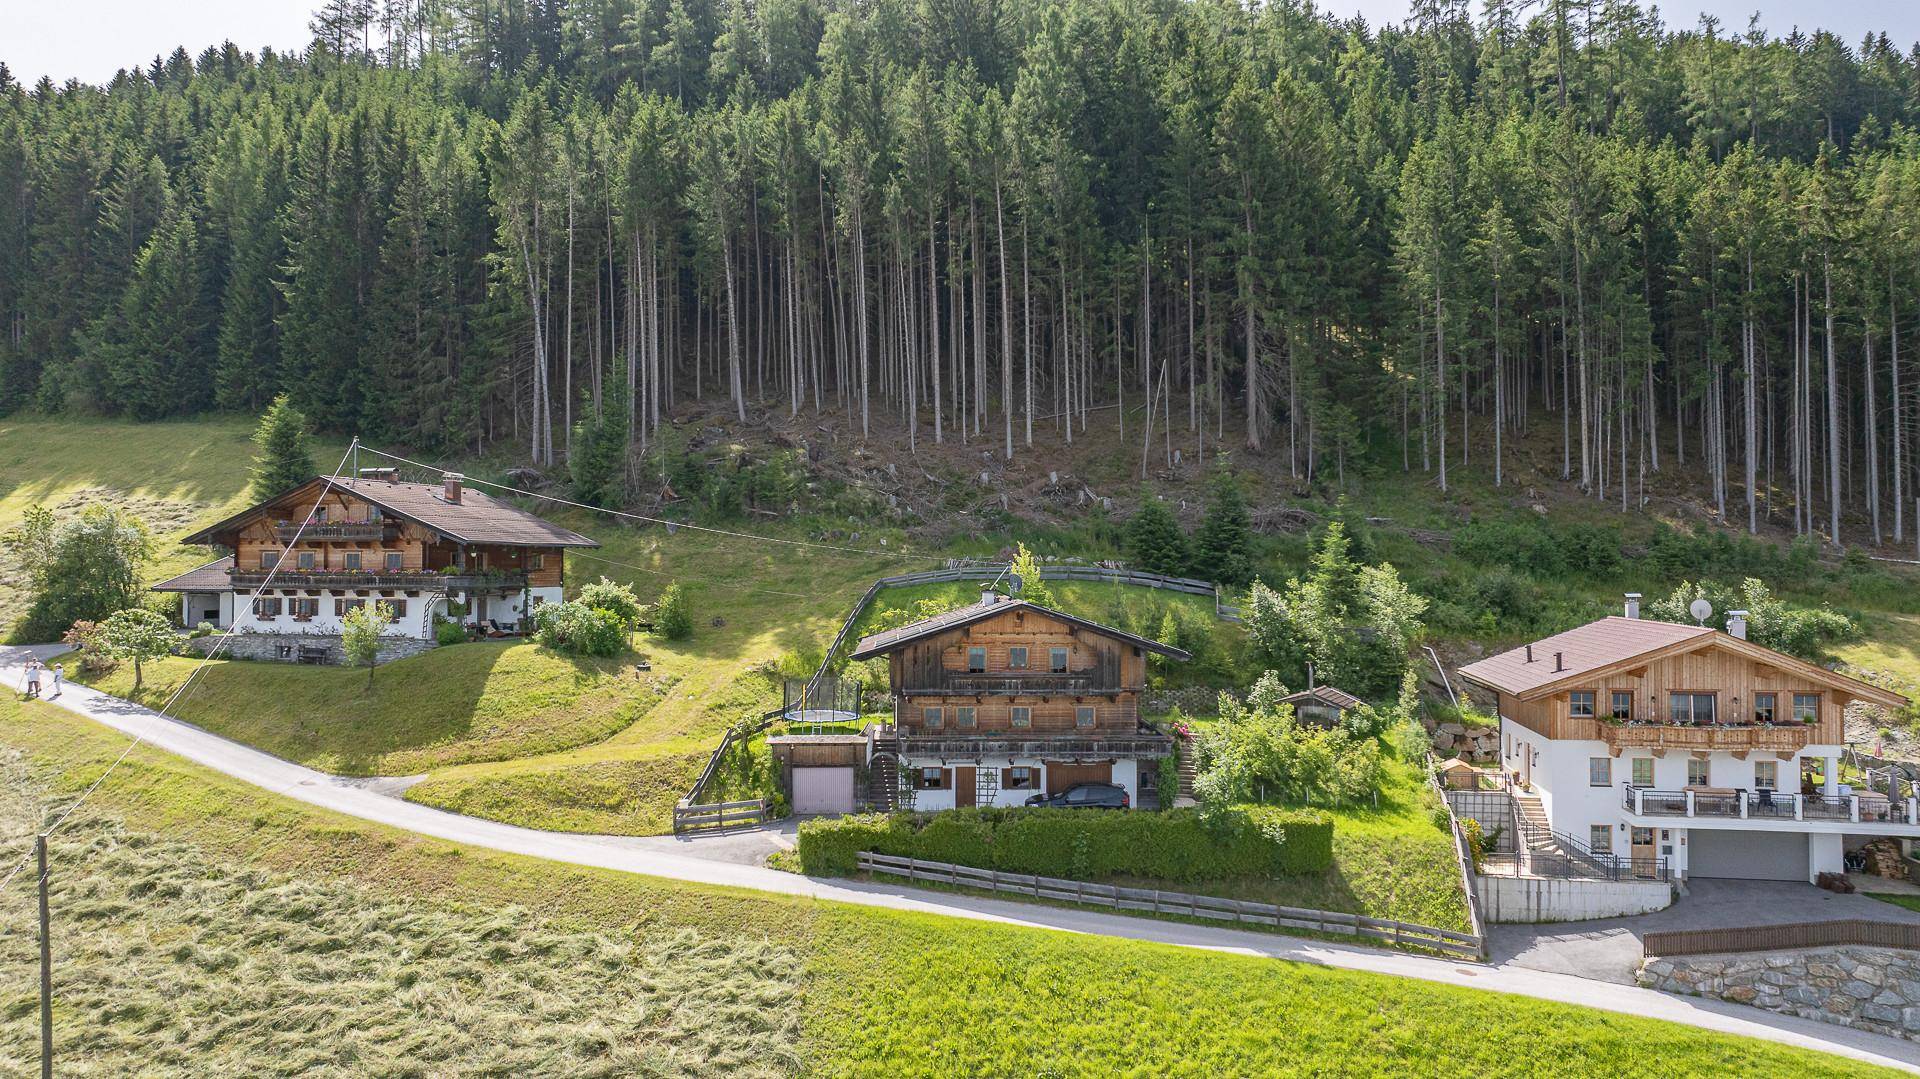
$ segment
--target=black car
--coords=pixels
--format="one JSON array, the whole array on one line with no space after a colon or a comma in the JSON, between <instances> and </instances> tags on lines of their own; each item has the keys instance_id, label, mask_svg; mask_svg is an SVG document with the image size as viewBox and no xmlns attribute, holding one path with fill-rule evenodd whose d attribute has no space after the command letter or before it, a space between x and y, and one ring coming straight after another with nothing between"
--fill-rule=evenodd
<instances>
[{"instance_id":1,"label":"black car","mask_svg":"<svg viewBox=\"0 0 1920 1079\"><path fill-rule=\"evenodd\" d=\"M1130 809L1130 798L1124 787L1111 783L1094 781L1078 783L1060 792L1052 794L1036 794L1028 798L1025 804L1030 807L1121 809Z\"/></svg>"}]
</instances>

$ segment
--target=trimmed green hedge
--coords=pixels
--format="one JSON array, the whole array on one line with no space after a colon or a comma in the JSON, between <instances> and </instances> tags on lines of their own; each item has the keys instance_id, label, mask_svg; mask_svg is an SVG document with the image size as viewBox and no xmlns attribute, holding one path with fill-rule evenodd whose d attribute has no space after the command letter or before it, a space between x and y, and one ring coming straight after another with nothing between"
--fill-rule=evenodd
<instances>
[{"instance_id":1,"label":"trimmed green hedge","mask_svg":"<svg viewBox=\"0 0 1920 1079\"><path fill-rule=\"evenodd\" d=\"M1332 863L1332 819L1323 812L1248 805L1213 812L1189 807L1161 812L1121 812L1055 809L962 809L931 813L868 814L802 822L797 849L805 873L841 877L856 872L856 855L862 851L1013 872L1082 879L1122 875L1174 881L1307 875L1325 872Z\"/></svg>"}]
</instances>

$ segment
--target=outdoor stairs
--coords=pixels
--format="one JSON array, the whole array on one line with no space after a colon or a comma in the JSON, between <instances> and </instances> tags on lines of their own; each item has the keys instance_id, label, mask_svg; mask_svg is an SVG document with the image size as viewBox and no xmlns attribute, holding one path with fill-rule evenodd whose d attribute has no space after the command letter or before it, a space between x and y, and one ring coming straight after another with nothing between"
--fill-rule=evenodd
<instances>
[{"instance_id":1,"label":"outdoor stairs","mask_svg":"<svg viewBox=\"0 0 1920 1079\"><path fill-rule=\"evenodd\" d=\"M1547 853L1560 853L1543 804L1537 795L1513 793L1515 816L1519 831L1529 850Z\"/></svg>"},{"instance_id":2,"label":"outdoor stairs","mask_svg":"<svg viewBox=\"0 0 1920 1079\"><path fill-rule=\"evenodd\" d=\"M1182 741L1179 746L1178 775L1178 798L1191 802L1194 798L1194 783L1197 772L1197 745L1192 739Z\"/></svg>"},{"instance_id":3,"label":"outdoor stairs","mask_svg":"<svg viewBox=\"0 0 1920 1079\"><path fill-rule=\"evenodd\" d=\"M898 787L900 776L897 735L883 734L875 738L868 769L868 802L871 810L877 812L890 812L899 807Z\"/></svg>"}]
</instances>

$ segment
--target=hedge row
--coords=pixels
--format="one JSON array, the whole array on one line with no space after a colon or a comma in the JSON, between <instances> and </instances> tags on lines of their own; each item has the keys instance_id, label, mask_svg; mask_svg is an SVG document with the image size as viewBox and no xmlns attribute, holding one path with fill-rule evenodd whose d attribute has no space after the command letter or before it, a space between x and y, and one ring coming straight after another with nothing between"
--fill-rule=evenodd
<instances>
[{"instance_id":1,"label":"hedge row","mask_svg":"<svg viewBox=\"0 0 1920 1079\"><path fill-rule=\"evenodd\" d=\"M870 814L802 822L797 851L806 874L842 876L856 872L856 855L862 851L1006 871L1081 879L1123 875L1174 881L1307 875L1323 872L1332 864L1332 819L1324 812L1248 805L1213 811L1185 807L1162 812L1122 812L1056 809L962 809L931 813Z\"/></svg>"}]
</instances>

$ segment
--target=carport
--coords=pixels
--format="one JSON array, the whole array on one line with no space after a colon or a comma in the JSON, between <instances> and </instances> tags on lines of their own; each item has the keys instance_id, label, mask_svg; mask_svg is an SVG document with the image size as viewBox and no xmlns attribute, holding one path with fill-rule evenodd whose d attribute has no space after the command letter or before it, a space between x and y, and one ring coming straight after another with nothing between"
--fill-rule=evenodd
<instances>
[{"instance_id":1,"label":"carport","mask_svg":"<svg viewBox=\"0 0 1920 1079\"><path fill-rule=\"evenodd\" d=\"M1687 877L1752 880L1809 881L1809 839L1807 833L1692 828L1688 832Z\"/></svg>"}]
</instances>

